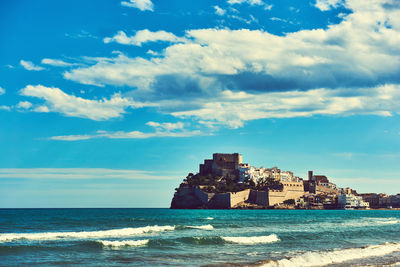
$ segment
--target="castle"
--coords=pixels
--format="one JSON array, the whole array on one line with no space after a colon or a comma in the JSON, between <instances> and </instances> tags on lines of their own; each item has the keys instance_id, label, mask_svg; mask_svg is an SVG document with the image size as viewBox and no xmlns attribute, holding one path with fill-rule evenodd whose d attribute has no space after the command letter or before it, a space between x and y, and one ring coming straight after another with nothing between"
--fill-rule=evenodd
<instances>
[{"instance_id":1,"label":"castle","mask_svg":"<svg viewBox=\"0 0 400 267\"><path fill-rule=\"evenodd\" d=\"M257 168L247 163L243 163L242 156L238 153L229 154L221 153L214 153L212 159L205 159L203 163L199 165L199 173L196 175L188 176L180 186L175 194L171 207L176 208L191 208L187 206L193 206L213 208L233 208L243 205L253 205L265 207L280 205L288 201L292 203L305 203L317 206L321 203L321 199L327 203L332 205L337 202L337 195L343 193L343 189L337 188L335 184L331 183L327 177L322 175L315 175L310 170L308 174L308 180L304 180L296 176L290 171L282 171L278 167L266 168L261 167ZM207 182L199 182L194 186L189 183L195 177L218 177L218 183L224 183L228 179L233 180L243 190L228 192L217 192L213 191L214 185L207 184ZM256 186L269 181L273 186L264 187Z\"/></svg>"}]
</instances>

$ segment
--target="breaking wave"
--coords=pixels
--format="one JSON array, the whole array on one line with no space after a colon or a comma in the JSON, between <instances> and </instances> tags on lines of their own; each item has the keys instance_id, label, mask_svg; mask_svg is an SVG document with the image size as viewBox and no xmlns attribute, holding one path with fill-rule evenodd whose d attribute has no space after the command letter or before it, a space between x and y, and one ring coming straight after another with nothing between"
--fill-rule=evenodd
<instances>
[{"instance_id":1,"label":"breaking wave","mask_svg":"<svg viewBox=\"0 0 400 267\"><path fill-rule=\"evenodd\" d=\"M212 230L215 228L212 225L208 224L209 225L194 226L184 226L184 228L198 229L205 230Z\"/></svg>"},{"instance_id":2,"label":"breaking wave","mask_svg":"<svg viewBox=\"0 0 400 267\"><path fill-rule=\"evenodd\" d=\"M347 262L347 261L373 257L383 256L400 250L400 243L385 243L385 244L369 246L362 248L353 248L330 251L309 252L287 259L283 259L276 261L269 261L261 266L263 267L276 266L322 266L332 264Z\"/></svg>"},{"instance_id":3,"label":"breaking wave","mask_svg":"<svg viewBox=\"0 0 400 267\"><path fill-rule=\"evenodd\" d=\"M258 244L267 243L271 243L275 242L280 241L280 240L277 235L273 234L266 236L260 236L240 237L221 237L224 241L228 242L233 243L248 245Z\"/></svg>"},{"instance_id":4,"label":"breaking wave","mask_svg":"<svg viewBox=\"0 0 400 267\"><path fill-rule=\"evenodd\" d=\"M374 221L378 224L398 224L399 222L400 221L395 218L383 218L381 219L377 219Z\"/></svg>"},{"instance_id":5,"label":"breaking wave","mask_svg":"<svg viewBox=\"0 0 400 267\"><path fill-rule=\"evenodd\" d=\"M266 243L270 243L280 241L280 239L274 234L267 236L240 237L234 237L212 236L190 237L184 237L179 239L180 242L199 245L211 245L232 243L246 245L250 245Z\"/></svg>"},{"instance_id":6,"label":"breaking wave","mask_svg":"<svg viewBox=\"0 0 400 267\"><path fill-rule=\"evenodd\" d=\"M207 220L213 220L215 218L211 217L207 217L203 219Z\"/></svg>"},{"instance_id":7,"label":"breaking wave","mask_svg":"<svg viewBox=\"0 0 400 267\"><path fill-rule=\"evenodd\" d=\"M115 247L136 246L144 246L148 244L149 242L149 240L147 239L145 240L132 240L114 241L100 240L96 240L96 242L100 243L104 246Z\"/></svg>"},{"instance_id":8,"label":"breaking wave","mask_svg":"<svg viewBox=\"0 0 400 267\"><path fill-rule=\"evenodd\" d=\"M137 235L154 232L171 231L176 228L173 226L156 226L150 226L134 228L127 228L107 230L97 231L66 232L52 232L30 233L10 233L0 234L0 242L8 242L21 239L34 240L47 240L67 238L76 238L81 239L92 238L115 237L119 237Z\"/></svg>"}]
</instances>

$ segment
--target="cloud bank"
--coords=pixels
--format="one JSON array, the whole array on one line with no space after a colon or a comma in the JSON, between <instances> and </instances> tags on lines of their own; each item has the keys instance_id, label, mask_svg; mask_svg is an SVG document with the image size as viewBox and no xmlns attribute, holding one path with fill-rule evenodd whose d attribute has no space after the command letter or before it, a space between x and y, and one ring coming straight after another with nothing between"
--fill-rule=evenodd
<instances>
[{"instance_id":1,"label":"cloud bank","mask_svg":"<svg viewBox=\"0 0 400 267\"><path fill-rule=\"evenodd\" d=\"M126 86L136 89L126 94L140 101L146 101L156 104L159 111L181 118L193 118L204 124L219 124L231 127L241 127L245 121L264 118L286 118L303 116L324 115L376 114L384 117L399 112L400 108L397 104L400 79L400 9L394 5L391 0L374 0L367 5L361 0L348 0L344 2L331 0L321 1L316 3L320 9L334 8L342 4L353 12L344 16L341 23L329 26L325 29L303 30L278 36L261 30L200 29L188 30L183 37L169 36L174 40L181 38L182 42L171 44L151 58L131 57L123 54L99 60L89 67L76 68L64 73L65 78L79 83L100 86ZM137 36L125 37L125 43L143 44L135 39ZM240 4L246 1L232 0L229 4ZM253 5L263 3L260 1L247 1ZM152 39L143 37L144 42Z\"/></svg>"}]
</instances>

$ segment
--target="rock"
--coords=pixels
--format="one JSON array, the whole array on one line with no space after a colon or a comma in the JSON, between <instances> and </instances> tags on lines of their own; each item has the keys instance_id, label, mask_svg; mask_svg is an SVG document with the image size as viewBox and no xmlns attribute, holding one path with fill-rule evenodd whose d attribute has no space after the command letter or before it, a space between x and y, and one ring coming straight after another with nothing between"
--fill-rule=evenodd
<instances>
[{"instance_id":1,"label":"rock","mask_svg":"<svg viewBox=\"0 0 400 267\"><path fill-rule=\"evenodd\" d=\"M203 203L195 196L194 191L192 188L180 187L176 193L175 193L171 203L171 209L196 209L203 208Z\"/></svg>"}]
</instances>

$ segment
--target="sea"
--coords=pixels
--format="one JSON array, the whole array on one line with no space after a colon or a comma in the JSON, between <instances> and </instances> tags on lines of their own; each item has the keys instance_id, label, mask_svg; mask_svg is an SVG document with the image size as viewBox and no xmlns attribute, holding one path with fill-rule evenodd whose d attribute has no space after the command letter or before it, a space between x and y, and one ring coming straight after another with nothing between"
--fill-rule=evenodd
<instances>
[{"instance_id":1,"label":"sea","mask_svg":"<svg viewBox=\"0 0 400 267\"><path fill-rule=\"evenodd\" d=\"M400 210L181 210L159 209L117 209L0 209L0 266L126 266L316 266L400 266Z\"/></svg>"}]
</instances>

